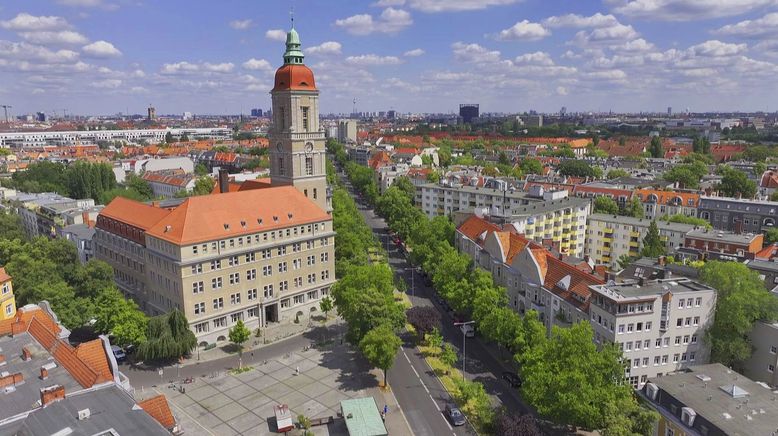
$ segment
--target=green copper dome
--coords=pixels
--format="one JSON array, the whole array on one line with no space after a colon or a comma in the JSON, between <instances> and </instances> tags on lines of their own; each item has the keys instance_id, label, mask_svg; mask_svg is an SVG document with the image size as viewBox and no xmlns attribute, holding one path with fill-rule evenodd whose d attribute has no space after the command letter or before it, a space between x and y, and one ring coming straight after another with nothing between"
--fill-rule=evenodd
<instances>
[{"instance_id":1,"label":"green copper dome","mask_svg":"<svg viewBox=\"0 0 778 436\"><path fill-rule=\"evenodd\" d=\"M303 64L304 55L300 49L301 45L299 36L296 30L292 26L292 29L287 33L286 44L286 51L283 56L284 60L284 64Z\"/></svg>"}]
</instances>

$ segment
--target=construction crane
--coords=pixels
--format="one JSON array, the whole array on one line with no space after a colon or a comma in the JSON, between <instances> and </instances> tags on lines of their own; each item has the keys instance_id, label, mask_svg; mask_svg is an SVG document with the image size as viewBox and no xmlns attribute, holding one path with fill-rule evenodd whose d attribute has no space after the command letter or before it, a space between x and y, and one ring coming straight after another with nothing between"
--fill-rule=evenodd
<instances>
[{"instance_id":1,"label":"construction crane","mask_svg":"<svg viewBox=\"0 0 778 436\"><path fill-rule=\"evenodd\" d=\"M5 121L7 123L9 122L8 113L8 109L12 108L12 106L8 105L0 105L0 107L2 107L4 109Z\"/></svg>"}]
</instances>

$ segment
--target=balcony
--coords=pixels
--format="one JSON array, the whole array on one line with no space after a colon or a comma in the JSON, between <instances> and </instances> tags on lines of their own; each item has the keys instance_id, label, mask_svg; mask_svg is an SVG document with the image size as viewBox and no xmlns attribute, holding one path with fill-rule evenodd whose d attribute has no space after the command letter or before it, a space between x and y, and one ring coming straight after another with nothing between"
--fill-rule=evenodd
<instances>
[{"instance_id":1,"label":"balcony","mask_svg":"<svg viewBox=\"0 0 778 436\"><path fill-rule=\"evenodd\" d=\"M602 239L604 243L605 243L609 244L613 242L613 239L608 237L603 237Z\"/></svg>"},{"instance_id":2,"label":"balcony","mask_svg":"<svg viewBox=\"0 0 778 436\"><path fill-rule=\"evenodd\" d=\"M608 233L612 234L615 231L611 228L606 228L602 231L607 234Z\"/></svg>"}]
</instances>

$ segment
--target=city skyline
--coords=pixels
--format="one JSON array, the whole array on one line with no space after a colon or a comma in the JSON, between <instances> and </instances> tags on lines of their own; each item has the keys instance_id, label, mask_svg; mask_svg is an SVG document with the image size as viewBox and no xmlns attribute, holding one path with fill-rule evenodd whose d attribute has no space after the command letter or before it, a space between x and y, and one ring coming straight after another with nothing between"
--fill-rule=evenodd
<instances>
[{"instance_id":1,"label":"city skyline","mask_svg":"<svg viewBox=\"0 0 778 436\"><path fill-rule=\"evenodd\" d=\"M328 2L326 7L313 1L294 1L295 23L301 37L305 61L317 74L317 84L325 97L321 113L351 113L355 97L357 111L454 112L461 102L477 102L483 112L557 111L564 105L571 111L665 111L669 105L679 112L771 110L769 104L778 92L765 84L778 72L778 44L769 39L777 35L778 3L772 0L739 0L721 4L707 0L607 0L574 5L546 4L536 0L380 0L376 2ZM181 0L150 4L119 0L56 0L8 4L0 8L0 104L12 105L14 116L39 111L78 114L142 113L150 103L162 114L189 112L216 114L248 113L252 107L269 108L273 71L282 64L283 40L290 25L290 3L263 4L238 2L230 8L209 3L187 8Z\"/></svg>"}]
</instances>

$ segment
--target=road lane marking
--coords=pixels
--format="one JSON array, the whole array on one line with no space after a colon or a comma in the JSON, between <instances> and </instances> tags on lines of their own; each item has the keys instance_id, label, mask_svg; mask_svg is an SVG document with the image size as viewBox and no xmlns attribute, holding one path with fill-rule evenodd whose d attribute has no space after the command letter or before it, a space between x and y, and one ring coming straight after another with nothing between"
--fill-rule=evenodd
<instances>
[{"instance_id":1,"label":"road lane marking","mask_svg":"<svg viewBox=\"0 0 778 436\"><path fill-rule=\"evenodd\" d=\"M417 371L413 365L411 365L411 367L413 371L417 377L421 381L419 373Z\"/></svg>"},{"instance_id":2,"label":"road lane marking","mask_svg":"<svg viewBox=\"0 0 778 436\"><path fill-rule=\"evenodd\" d=\"M429 397L432 401L436 408L440 413L441 409L437 403L431 395L430 393L429 396Z\"/></svg>"}]
</instances>

